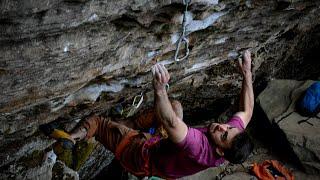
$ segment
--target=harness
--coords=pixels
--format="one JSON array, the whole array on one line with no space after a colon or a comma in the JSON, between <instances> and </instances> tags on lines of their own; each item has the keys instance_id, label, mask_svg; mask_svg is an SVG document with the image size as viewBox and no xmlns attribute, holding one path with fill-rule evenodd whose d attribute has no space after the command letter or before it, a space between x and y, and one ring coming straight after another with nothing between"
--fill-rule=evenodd
<instances>
[{"instance_id":1,"label":"harness","mask_svg":"<svg viewBox=\"0 0 320 180\"><path fill-rule=\"evenodd\" d=\"M152 165L150 157L150 150L153 146L157 145L161 138L160 136L152 136L148 134L142 133L137 132L139 131L131 131L123 138L117 147L115 151L115 155L116 159L120 161L121 165L129 172L137 176L149 176L154 175L155 171ZM142 149L141 154L143 162L143 167L142 165L141 171L138 172L133 170L121 161L121 156L126 148L127 148L135 137L140 136L140 135L144 136L146 140L141 142Z\"/></svg>"}]
</instances>

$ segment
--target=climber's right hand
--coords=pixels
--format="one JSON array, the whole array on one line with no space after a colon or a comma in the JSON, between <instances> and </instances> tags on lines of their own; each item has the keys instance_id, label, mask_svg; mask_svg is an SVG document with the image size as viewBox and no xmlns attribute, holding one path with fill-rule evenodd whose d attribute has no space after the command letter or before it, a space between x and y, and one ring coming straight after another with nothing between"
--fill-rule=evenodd
<instances>
[{"instance_id":1,"label":"climber's right hand","mask_svg":"<svg viewBox=\"0 0 320 180\"><path fill-rule=\"evenodd\" d=\"M166 86L168 83L170 79L170 75L169 73L163 64L156 64L152 67L153 83L154 89L157 91L166 91Z\"/></svg>"}]
</instances>

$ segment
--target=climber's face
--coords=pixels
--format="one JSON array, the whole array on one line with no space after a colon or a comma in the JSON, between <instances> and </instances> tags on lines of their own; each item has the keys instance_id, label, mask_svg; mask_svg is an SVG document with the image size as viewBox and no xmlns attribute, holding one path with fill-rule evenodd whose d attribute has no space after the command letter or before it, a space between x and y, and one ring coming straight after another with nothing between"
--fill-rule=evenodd
<instances>
[{"instance_id":1,"label":"climber's face","mask_svg":"<svg viewBox=\"0 0 320 180\"><path fill-rule=\"evenodd\" d=\"M228 124L211 123L208 128L210 135L212 141L219 147L223 149L226 149L231 147L231 142L233 141L234 137L240 133L240 130L237 128L233 127Z\"/></svg>"}]
</instances>

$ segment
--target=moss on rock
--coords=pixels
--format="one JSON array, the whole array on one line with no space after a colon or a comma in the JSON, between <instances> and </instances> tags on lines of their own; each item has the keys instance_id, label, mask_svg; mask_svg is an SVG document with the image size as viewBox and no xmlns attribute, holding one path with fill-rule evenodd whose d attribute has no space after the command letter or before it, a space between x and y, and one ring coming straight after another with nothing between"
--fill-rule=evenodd
<instances>
[{"instance_id":1,"label":"moss on rock","mask_svg":"<svg viewBox=\"0 0 320 180\"><path fill-rule=\"evenodd\" d=\"M89 156L92 152L96 145L96 143L92 140L91 139L87 141L82 141L78 143L77 144L75 148L75 155L74 153L75 161L74 167L73 169L78 171L83 165L88 158Z\"/></svg>"}]
</instances>

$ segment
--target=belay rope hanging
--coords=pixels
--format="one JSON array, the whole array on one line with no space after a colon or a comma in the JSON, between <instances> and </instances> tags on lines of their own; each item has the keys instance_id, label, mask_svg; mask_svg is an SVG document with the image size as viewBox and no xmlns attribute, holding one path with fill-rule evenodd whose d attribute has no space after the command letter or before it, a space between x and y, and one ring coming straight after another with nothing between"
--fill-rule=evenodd
<instances>
[{"instance_id":1,"label":"belay rope hanging","mask_svg":"<svg viewBox=\"0 0 320 180\"><path fill-rule=\"evenodd\" d=\"M187 38L186 39L185 34L187 23L187 19L188 7L191 1L192 0L181 0L183 1L183 5L185 5L185 10L184 10L181 34L180 35L176 48L174 59L175 62L179 62L185 59L189 56L189 42ZM135 96L132 104L128 112L125 116L128 117L132 116L137 110L139 108L143 101L143 93L139 94L140 95ZM183 41L185 44L185 55L182 57L178 57L179 55L180 47L182 43ZM169 84L166 84L166 89L168 92L169 88Z\"/></svg>"},{"instance_id":2,"label":"belay rope hanging","mask_svg":"<svg viewBox=\"0 0 320 180\"><path fill-rule=\"evenodd\" d=\"M183 0L183 4L185 5L185 10L183 16L182 29L180 37L178 41L174 58L174 61L177 62L181 61L185 59L189 56L189 42L187 38L186 39L185 34L187 23L187 12L189 4L192 1L190 0ZM180 49L181 43L184 42L185 44L185 55L182 57L178 57Z\"/></svg>"}]
</instances>

